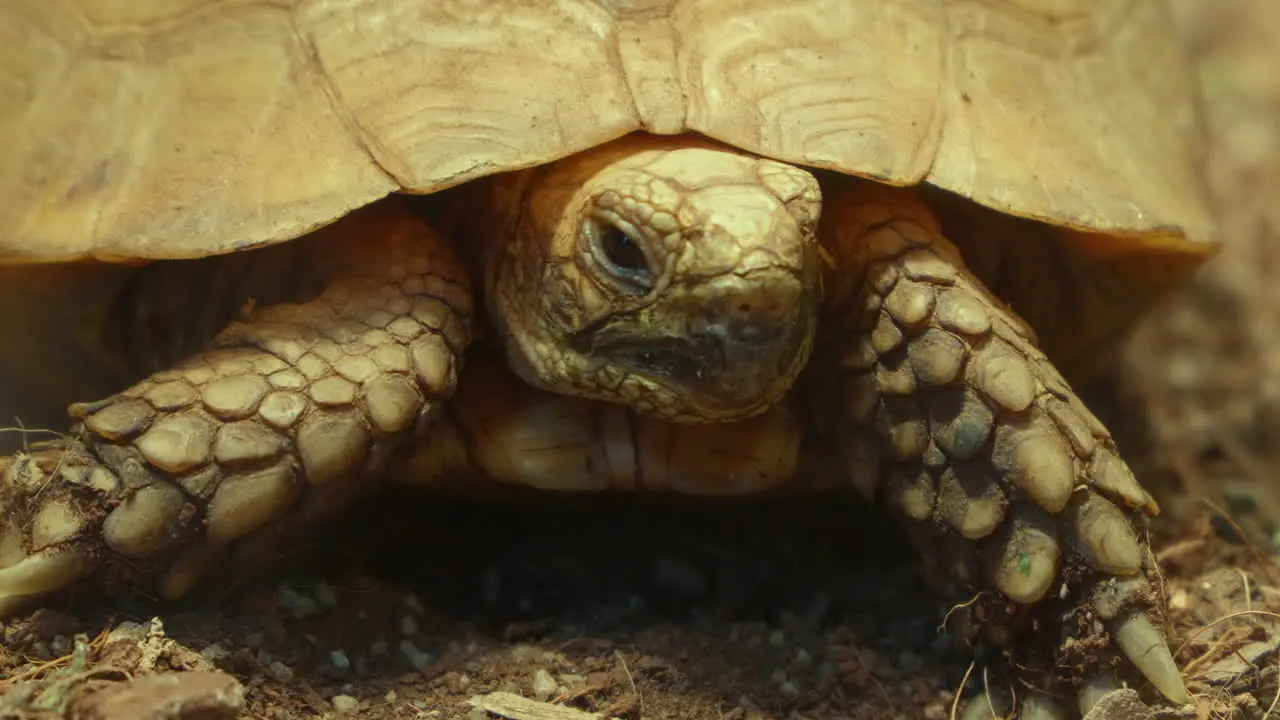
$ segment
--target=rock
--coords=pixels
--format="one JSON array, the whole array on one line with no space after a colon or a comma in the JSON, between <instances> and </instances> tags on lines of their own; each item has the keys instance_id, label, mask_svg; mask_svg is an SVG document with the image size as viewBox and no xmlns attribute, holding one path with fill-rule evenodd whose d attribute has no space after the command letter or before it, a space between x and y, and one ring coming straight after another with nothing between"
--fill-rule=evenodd
<instances>
[{"instance_id":1,"label":"rock","mask_svg":"<svg viewBox=\"0 0 1280 720\"><path fill-rule=\"evenodd\" d=\"M357 713L360 707L360 703L358 699L352 696L339 694L332 697L331 702L334 708L339 714L350 715Z\"/></svg>"},{"instance_id":2,"label":"rock","mask_svg":"<svg viewBox=\"0 0 1280 720\"><path fill-rule=\"evenodd\" d=\"M532 687L535 697L544 701L550 698L557 690L558 684L548 671L544 669L538 669L535 674L532 685Z\"/></svg>"},{"instance_id":3,"label":"rock","mask_svg":"<svg viewBox=\"0 0 1280 720\"><path fill-rule=\"evenodd\" d=\"M292 668L279 660L273 660L267 667L268 674L274 679L281 682L286 682L293 679L294 675Z\"/></svg>"},{"instance_id":4,"label":"rock","mask_svg":"<svg viewBox=\"0 0 1280 720\"><path fill-rule=\"evenodd\" d=\"M78 699L68 708L67 717L72 720L230 720L236 717L245 705L244 688L236 678L224 672L215 670L186 672L147 676L109 685L103 689Z\"/></svg>"},{"instance_id":5,"label":"rock","mask_svg":"<svg viewBox=\"0 0 1280 720\"><path fill-rule=\"evenodd\" d=\"M1151 709L1140 700L1138 692L1132 689L1120 689L1111 692L1101 698L1083 719L1086 720L1155 720L1155 716Z\"/></svg>"}]
</instances>

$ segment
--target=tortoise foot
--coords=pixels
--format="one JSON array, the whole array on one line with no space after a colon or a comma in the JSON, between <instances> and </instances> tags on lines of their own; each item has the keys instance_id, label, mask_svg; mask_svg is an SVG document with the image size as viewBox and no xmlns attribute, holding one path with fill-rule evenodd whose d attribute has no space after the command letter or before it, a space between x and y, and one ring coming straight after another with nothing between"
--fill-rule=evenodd
<instances>
[{"instance_id":1,"label":"tortoise foot","mask_svg":"<svg viewBox=\"0 0 1280 720\"><path fill-rule=\"evenodd\" d=\"M71 584L93 571L98 559L99 537L103 519L110 510L110 494L119 479L104 469L81 444L71 441L59 441L17 456L0 458L0 568L0 617L11 615L24 608L27 600Z\"/></svg>"},{"instance_id":2,"label":"tortoise foot","mask_svg":"<svg viewBox=\"0 0 1280 720\"><path fill-rule=\"evenodd\" d=\"M107 575L108 580L154 581L161 598L184 596L218 558L243 564L273 558L277 544L338 513L375 486L401 443L430 422L430 409L453 391L460 355L470 335L471 293L461 263L423 221L391 205L359 212L326 230L341 270L315 300L253 309L218 335L211 348L102 401L71 406L73 425L68 438L0 461L0 614L12 613L25 599L69 586L91 574Z\"/></svg>"},{"instance_id":3,"label":"tortoise foot","mask_svg":"<svg viewBox=\"0 0 1280 720\"><path fill-rule=\"evenodd\" d=\"M1031 685L1079 685L1088 671L1105 671L1118 650L1166 697L1180 703L1189 697L1157 622L1163 598L1148 581L1154 567L1137 528L1159 510L1120 456L1111 436L1037 347L1034 332L968 273L958 252L917 207L862 205L863 234L836 244L835 260L864 268L863 277L840 306L853 343L821 349L838 373L839 394L826 387L818 398L838 421L831 435L859 490L886 503L905 523L935 576L958 601L947 627L966 615L972 635L1004 646L1021 674L1043 672Z\"/></svg>"}]
</instances>

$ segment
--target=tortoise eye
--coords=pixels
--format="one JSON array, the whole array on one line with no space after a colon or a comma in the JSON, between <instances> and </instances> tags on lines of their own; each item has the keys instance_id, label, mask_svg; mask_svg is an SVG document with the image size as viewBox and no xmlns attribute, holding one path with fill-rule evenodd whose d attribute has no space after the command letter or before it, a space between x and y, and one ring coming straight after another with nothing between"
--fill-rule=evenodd
<instances>
[{"instance_id":1,"label":"tortoise eye","mask_svg":"<svg viewBox=\"0 0 1280 720\"><path fill-rule=\"evenodd\" d=\"M649 267L648 260L638 242L629 233L611 224L599 223L593 225L591 233L593 255L602 267L615 279L621 282L625 289L634 292L644 292L652 287L653 279Z\"/></svg>"}]
</instances>

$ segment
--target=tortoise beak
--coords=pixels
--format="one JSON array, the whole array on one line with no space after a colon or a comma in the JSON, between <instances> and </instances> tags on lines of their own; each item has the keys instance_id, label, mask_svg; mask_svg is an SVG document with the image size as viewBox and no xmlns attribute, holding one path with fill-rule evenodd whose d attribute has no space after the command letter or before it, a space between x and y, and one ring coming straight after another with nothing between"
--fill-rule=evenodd
<instances>
[{"instance_id":1,"label":"tortoise beak","mask_svg":"<svg viewBox=\"0 0 1280 720\"><path fill-rule=\"evenodd\" d=\"M677 304L663 303L595 329L586 339L589 353L627 368L684 396L690 415L721 422L747 417L768 408L785 394L808 360L817 323L817 296L811 289L793 277L759 284L768 290L736 291L711 296L689 296Z\"/></svg>"}]
</instances>

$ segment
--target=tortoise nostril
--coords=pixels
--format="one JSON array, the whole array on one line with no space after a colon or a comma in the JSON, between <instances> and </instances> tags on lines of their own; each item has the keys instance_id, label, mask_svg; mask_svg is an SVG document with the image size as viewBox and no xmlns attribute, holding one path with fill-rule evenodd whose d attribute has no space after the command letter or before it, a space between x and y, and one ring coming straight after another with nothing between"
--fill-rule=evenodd
<instances>
[{"instance_id":1,"label":"tortoise nostril","mask_svg":"<svg viewBox=\"0 0 1280 720\"><path fill-rule=\"evenodd\" d=\"M748 303L742 303L737 308L739 312L746 314L752 312L752 306Z\"/></svg>"}]
</instances>

